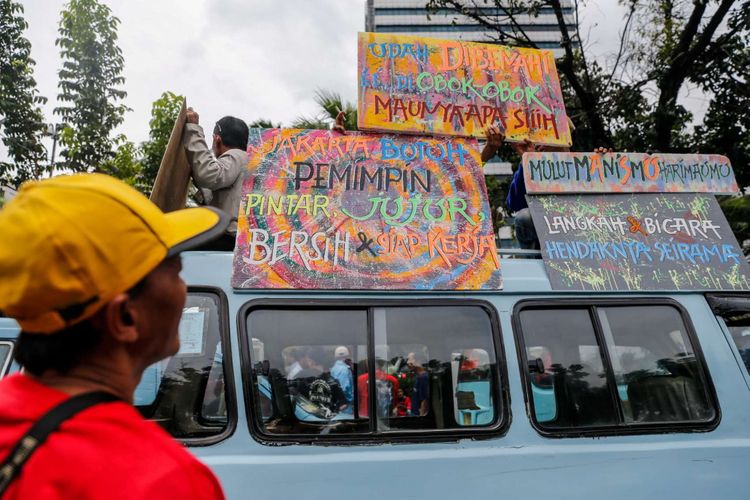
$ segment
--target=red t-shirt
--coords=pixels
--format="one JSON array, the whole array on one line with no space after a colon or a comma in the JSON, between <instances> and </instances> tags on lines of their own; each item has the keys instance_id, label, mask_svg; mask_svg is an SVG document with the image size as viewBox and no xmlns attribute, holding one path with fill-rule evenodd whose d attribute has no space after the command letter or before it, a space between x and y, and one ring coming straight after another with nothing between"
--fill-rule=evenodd
<instances>
[{"instance_id":1,"label":"red t-shirt","mask_svg":"<svg viewBox=\"0 0 750 500\"><path fill-rule=\"evenodd\" d=\"M369 374L365 373L357 377L358 388L358 411L360 417L368 417L369 411L368 406L369 398L367 386ZM392 408L396 403L398 398L399 382L395 377L386 373L380 369L376 369L375 373L377 381L378 380L386 381L390 388L392 393L391 396L390 407Z\"/></svg>"},{"instance_id":2,"label":"red t-shirt","mask_svg":"<svg viewBox=\"0 0 750 500\"><path fill-rule=\"evenodd\" d=\"M121 402L99 404L84 410L62 424L34 453L26 463L20 475L11 483L3 499L132 499L136 498L177 499L224 499L221 487L211 471L157 425L144 419L132 405ZM67 398L67 394L43 385L22 374L15 374L0 381L0 460L5 459L17 442L43 414Z\"/></svg>"}]
</instances>

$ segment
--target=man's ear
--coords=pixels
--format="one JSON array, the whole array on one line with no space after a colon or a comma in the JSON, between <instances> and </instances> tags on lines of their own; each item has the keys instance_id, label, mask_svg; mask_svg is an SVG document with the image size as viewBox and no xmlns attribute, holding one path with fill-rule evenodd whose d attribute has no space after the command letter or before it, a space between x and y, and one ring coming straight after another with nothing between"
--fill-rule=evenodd
<instances>
[{"instance_id":1,"label":"man's ear","mask_svg":"<svg viewBox=\"0 0 750 500\"><path fill-rule=\"evenodd\" d=\"M138 322L139 312L134 303L127 293L120 293L105 305L102 319L105 323L106 329L111 337L120 342L125 343L132 343L138 340L139 334L137 327Z\"/></svg>"}]
</instances>

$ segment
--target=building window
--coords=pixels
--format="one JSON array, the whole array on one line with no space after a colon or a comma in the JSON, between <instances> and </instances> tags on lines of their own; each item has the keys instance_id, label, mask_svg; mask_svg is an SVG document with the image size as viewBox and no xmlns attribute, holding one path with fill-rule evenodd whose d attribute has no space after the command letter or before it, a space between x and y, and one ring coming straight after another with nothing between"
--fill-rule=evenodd
<instances>
[{"instance_id":1,"label":"building window","mask_svg":"<svg viewBox=\"0 0 750 500\"><path fill-rule=\"evenodd\" d=\"M400 438L416 432L435 431L436 437L478 429L482 431L497 430L503 410L491 315L485 307L474 305L354 305L342 308L323 303L315 307L249 305L247 314L246 349L252 367L250 380L256 402L247 409L255 412L254 423L258 433L271 438L293 438L297 441L348 438L376 440L381 436Z\"/></svg>"},{"instance_id":2,"label":"building window","mask_svg":"<svg viewBox=\"0 0 750 500\"><path fill-rule=\"evenodd\" d=\"M396 7L392 8L375 7L374 11L375 15L412 15L426 17L428 14L432 16L437 15L459 15L460 13L453 9L441 8L430 11L425 8L400 8ZM503 10L495 8L480 8L470 9L470 12L480 14L486 16L491 16L508 17ZM555 13L553 8L539 8L539 15ZM563 15L571 15L575 12L571 7L565 8L565 6L562 10ZM522 12L519 16L524 16Z\"/></svg>"},{"instance_id":3,"label":"building window","mask_svg":"<svg viewBox=\"0 0 750 500\"><path fill-rule=\"evenodd\" d=\"M703 363L679 309L670 305L635 305L627 306L602 304L561 307L545 305L522 306L518 314L522 342L527 389L533 408L532 419L541 430L552 433L570 431L637 432L649 427L670 425L675 426L706 427L716 420L717 411Z\"/></svg>"}]
</instances>

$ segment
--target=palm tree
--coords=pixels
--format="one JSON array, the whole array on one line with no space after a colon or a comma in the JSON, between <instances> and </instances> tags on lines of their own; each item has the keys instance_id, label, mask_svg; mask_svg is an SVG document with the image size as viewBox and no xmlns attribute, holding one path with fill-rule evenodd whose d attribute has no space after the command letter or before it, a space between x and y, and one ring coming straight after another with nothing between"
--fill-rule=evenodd
<instances>
[{"instance_id":1,"label":"palm tree","mask_svg":"<svg viewBox=\"0 0 750 500\"><path fill-rule=\"evenodd\" d=\"M281 123L275 124L270 120L262 118L255 120L247 124L249 128L282 128Z\"/></svg>"},{"instance_id":2,"label":"palm tree","mask_svg":"<svg viewBox=\"0 0 750 500\"><path fill-rule=\"evenodd\" d=\"M355 105L348 102L344 103L339 93L321 89L315 90L315 102L319 105L320 110L317 116L309 117L301 116L295 119L292 123L292 128L311 129L328 129L334 123L339 112L344 112L344 127L348 130L357 130L357 109Z\"/></svg>"}]
</instances>

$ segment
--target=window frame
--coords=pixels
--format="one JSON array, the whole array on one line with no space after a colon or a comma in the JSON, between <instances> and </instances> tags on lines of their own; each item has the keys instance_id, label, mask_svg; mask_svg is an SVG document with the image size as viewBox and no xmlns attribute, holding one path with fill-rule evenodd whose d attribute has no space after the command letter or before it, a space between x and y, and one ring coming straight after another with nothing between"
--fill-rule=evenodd
<instances>
[{"instance_id":1,"label":"window frame","mask_svg":"<svg viewBox=\"0 0 750 500\"><path fill-rule=\"evenodd\" d=\"M186 446L193 447L202 447L216 444L230 437L236 430L238 418L237 413L236 390L233 372L230 340L231 338L229 324L229 308L227 296L221 288L208 286L188 286L187 294L207 294L216 296L218 300L219 339L222 345L222 359L226 397L227 417L227 425L222 432L212 436L195 438L173 438ZM199 392L205 394L205 383Z\"/></svg>"},{"instance_id":2,"label":"window frame","mask_svg":"<svg viewBox=\"0 0 750 500\"><path fill-rule=\"evenodd\" d=\"M8 345L9 347L8 355L0 367L0 379L4 378L7 375L12 362L13 362L13 357L15 346L15 342L10 340L0 340L0 345Z\"/></svg>"},{"instance_id":3,"label":"window frame","mask_svg":"<svg viewBox=\"0 0 750 500\"><path fill-rule=\"evenodd\" d=\"M717 427L721 419L721 410L713 381L700 344L688 312L678 301L667 297L642 297L629 299L615 298L592 298L534 299L519 300L513 307L511 320L519 363L519 367L528 417L533 428L541 435L548 438L564 438L654 434L685 432L710 432ZM610 392L613 398L617 398L617 390L610 356L597 312L598 307L636 307L638 306L664 306L673 307L678 313L683 323L688 338L694 351L700 375L708 394L708 400L715 412L714 418L706 422L627 423L624 419L621 405L618 400L613 401L619 422L614 425L598 426L564 429L551 429L537 422L530 379L528 375L528 360L520 315L521 311L531 309L585 309L589 314L602 357Z\"/></svg>"},{"instance_id":4,"label":"window frame","mask_svg":"<svg viewBox=\"0 0 750 500\"><path fill-rule=\"evenodd\" d=\"M243 391L249 434L260 444L272 446L285 445L365 445L399 443L454 442L464 439L480 440L501 437L507 432L511 420L509 380L498 312L490 302L478 299L427 299L423 298L403 299L373 299L361 298L343 299L260 298L250 300L241 306L237 315ZM365 433L321 435L309 435L293 434L289 435L269 434L263 430L261 414L255 410L260 408L260 397L255 380L250 353L250 337L247 326L248 315L254 310L265 309L298 310L319 310L324 309L343 310L350 309L367 311L367 343L368 360L375 357L373 308L382 307L478 307L479 306L488 316L497 367L494 374L497 378L498 383L492 396L502 403L495 422L488 426L467 427L463 429L433 429L377 432L374 411L375 398L369 397L369 430Z\"/></svg>"},{"instance_id":5,"label":"window frame","mask_svg":"<svg viewBox=\"0 0 750 500\"><path fill-rule=\"evenodd\" d=\"M734 311L745 310L745 307L750 311L750 294L734 293L708 293L705 297L712 314L717 321L728 343L749 390L750 388L750 369L746 367L735 341L723 316ZM743 305L740 309L738 302ZM744 302L748 304L744 307Z\"/></svg>"}]
</instances>

